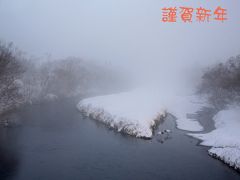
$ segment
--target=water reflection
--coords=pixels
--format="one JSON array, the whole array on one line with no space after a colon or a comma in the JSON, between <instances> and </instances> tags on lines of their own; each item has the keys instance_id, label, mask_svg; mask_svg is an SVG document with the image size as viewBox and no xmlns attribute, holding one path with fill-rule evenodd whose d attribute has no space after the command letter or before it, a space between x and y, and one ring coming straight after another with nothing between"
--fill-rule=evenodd
<instances>
[{"instance_id":1,"label":"water reflection","mask_svg":"<svg viewBox=\"0 0 240 180\"><path fill-rule=\"evenodd\" d=\"M10 178L15 176L17 172L17 170L19 166L19 161L18 154L15 150L11 135L11 134L7 133L10 132L5 128L0 128L0 179L10 179ZM16 142L16 139L13 141Z\"/></svg>"}]
</instances>

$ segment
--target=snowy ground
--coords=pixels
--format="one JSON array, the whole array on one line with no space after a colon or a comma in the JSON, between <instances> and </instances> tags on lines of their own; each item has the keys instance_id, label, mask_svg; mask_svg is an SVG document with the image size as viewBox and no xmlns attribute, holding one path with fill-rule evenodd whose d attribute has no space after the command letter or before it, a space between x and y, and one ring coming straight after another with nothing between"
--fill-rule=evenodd
<instances>
[{"instance_id":1,"label":"snowy ground","mask_svg":"<svg viewBox=\"0 0 240 180\"><path fill-rule=\"evenodd\" d=\"M200 109L203 105L196 96L190 95L178 95L170 91L164 92L160 89L138 89L133 91L116 94L95 97L82 100L77 106L80 111L85 113L88 116L99 121L103 122L111 127L116 128L119 132L123 132L137 137L150 138L153 136L153 128L157 123L160 119L164 117L166 113L170 113L177 118L177 128L190 131L202 131L203 127L199 123L199 122L187 115L194 113Z\"/></svg>"},{"instance_id":2,"label":"snowy ground","mask_svg":"<svg viewBox=\"0 0 240 180\"><path fill-rule=\"evenodd\" d=\"M215 124L216 129L209 133L205 134L189 134L192 136L201 140L202 140L202 145L210 146L212 147L209 151L210 155L219 159L220 159L231 166L237 169L240 169L240 107L229 106L226 110L223 110L217 113L214 118Z\"/></svg>"}]
</instances>

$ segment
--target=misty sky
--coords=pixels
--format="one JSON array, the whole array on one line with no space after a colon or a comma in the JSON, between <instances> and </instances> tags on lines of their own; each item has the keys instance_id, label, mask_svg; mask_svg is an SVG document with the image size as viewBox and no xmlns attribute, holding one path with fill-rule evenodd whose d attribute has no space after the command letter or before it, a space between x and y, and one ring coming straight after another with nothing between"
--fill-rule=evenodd
<instances>
[{"instance_id":1,"label":"misty sky","mask_svg":"<svg viewBox=\"0 0 240 180\"><path fill-rule=\"evenodd\" d=\"M37 0L0 0L0 23L1 21L0 36L1 40L14 42L16 46L30 55L39 56L49 53L55 58L60 58L70 56L76 56L88 59L106 62L112 62L112 64L120 64L131 67L137 64L147 65L151 68L159 68L159 70L165 70L172 66L177 67L186 67L194 65L204 65L216 61L223 60L228 57L240 54L240 0L191 0L187 1L181 0ZM229 20L224 23L217 22L203 23L199 23L194 20L192 24L185 24L180 21L174 24L164 23L160 22L162 13L161 8L174 6L188 6L196 8L200 6L214 10L218 5L227 8Z\"/></svg>"}]
</instances>

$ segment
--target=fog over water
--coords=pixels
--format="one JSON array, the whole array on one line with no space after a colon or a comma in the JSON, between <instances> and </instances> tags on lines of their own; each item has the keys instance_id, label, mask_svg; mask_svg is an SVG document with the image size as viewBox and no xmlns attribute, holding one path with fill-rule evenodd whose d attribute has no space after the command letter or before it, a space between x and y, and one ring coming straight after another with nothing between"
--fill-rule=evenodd
<instances>
[{"instance_id":1,"label":"fog over water","mask_svg":"<svg viewBox=\"0 0 240 180\"><path fill-rule=\"evenodd\" d=\"M239 107L231 109L229 104L236 104L240 102L239 64L240 56L215 69L205 70L213 64L223 62L232 56L240 55L240 0L39 0L0 0L0 62L0 109L0 179L68 179L210 179L239 179L239 173L207 154L221 158L227 163L239 167L240 136L239 131ZM223 22L215 21L213 14L209 22L196 22L196 11L193 12L193 23L182 23L180 16L180 7L201 8L211 9L211 15L219 5L227 11L227 20ZM162 10L173 6L178 9L176 23L162 23ZM202 140L204 144L213 147L204 147L192 136ZM15 47L24 53L22 57L15 51ZM6 46L8 42L13 42L14 46ZM219 112L226 106L230 108Z\"/></svg>"},{"instance_id":2,"label":"fog over water","mask_svg":"<svg viewBox=\"0 0 240 180\"><path fill-rule=\"evenodd\" d=\"M102 62L115 67L123 67L130 70L135 74L145 77L147 73L150 77L160 77L171 73L172 79L178 79L182 75L200 71L199 69L217 61L223 61L230 56L234 56L240 53L240 38L239 34L240 26L240 1L236 0L213 0L209 1L199 0L184 1L180 0L98 0L43 0L39 1L25 0L0 0L0 20L1 24L0 33L0 39L8 42L10 41L14 42L16 46L30 55L40 57L50 54L54 58L61 58L71 56L75 56L80 57L86 60L92 60ZM228 10L228 20L223 23L214 21L199 23L193 18L193 23L184 23L179 20L175 24L161 22L161 9L165 7L176 7L184 6L196 8L203 7L214 11L216 7L220 6Z\"/></svg>"}]
</instances>

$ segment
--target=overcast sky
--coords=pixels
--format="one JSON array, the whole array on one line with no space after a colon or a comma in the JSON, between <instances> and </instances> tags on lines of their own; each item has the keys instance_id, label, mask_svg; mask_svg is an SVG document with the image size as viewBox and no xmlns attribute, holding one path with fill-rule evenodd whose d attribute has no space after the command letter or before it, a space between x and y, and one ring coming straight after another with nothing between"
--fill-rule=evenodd
<instances>
[{"instance_id":1,"label":"overcast sky","mask_svg":"<svg viewBox=\"0 0 240 180\"><path fill-rule=\"evenodd\" d=\"M110 61L114 64L123 64L132 67L135 63L149 66L163 70L173 66L176 68L197 65L203 65L222 60L230 56L240 54L240 0L128 0L20 0L0 0L0 39L14 42L16 46L31 55L41 56L49 52L55 58L71 56L77 56L86 59L90 59L106 62ZM175 6L189 6L194 8L203 7L214 10L218 6L222 6L228 10L228 18L230 19L223 23L219 22L199 23L194 20L191 24L185 24L180 21L174 24L160 22L162 13L161 8Z\"/></svg>"}]
</instances>

